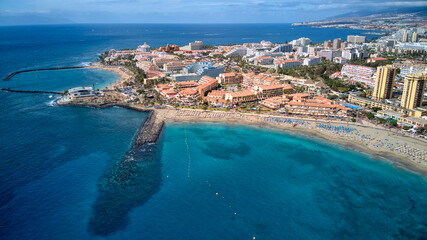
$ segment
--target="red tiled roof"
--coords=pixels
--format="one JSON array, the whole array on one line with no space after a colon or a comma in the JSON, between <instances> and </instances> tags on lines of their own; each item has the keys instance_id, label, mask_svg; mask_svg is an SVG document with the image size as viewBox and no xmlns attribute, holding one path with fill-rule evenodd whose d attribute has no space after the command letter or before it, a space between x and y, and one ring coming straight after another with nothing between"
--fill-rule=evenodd
<instances>
[{"instance_id":1,"label":"red tiled roof","mask_svg":"<svg viewBox=\"0 0 427 240\"><path fill-rule=\"evenodd\" d=\"M243 91L231 92L229 93L233 98L238 97L254 96L255 95L252 91L248 90L241 90Z\"/></svg>"},{"instance_id":2,"label":"red tiled roof","mask_svg":"<svg viewBox=\"0 0 427 240\"><path fill-rule=\"evenodd\" d=\"M179 93L179 95L194 95L198 93L198 91L193 89L183 89L185 90L181 90Z\"/></svg>"},{"instance_id":3,"label":"red tiled roof","mask_svg":"<svg viewBox=\"0 0 427 240\"><path fill-rule=\"evenodd\" d=\"M197 85L197 83L193 81L186 81L182 82L177 82L176 85L183 86L188 86Z\"/></svg>"},{"instance_id":4,"label":"red tiled roof","mask_svg":"<svg viewBox=\"0 0 427 240\"><path fill-rule=\"evenodd\" d=\"M222 73L219 75L226 77L232 77L238 75L234 72L229 72L227 73Z\"/></svg>"},{"instance_id":5,"label":"red tiled roof","mask_svg":"<svg viewBox=\"0 0 427 240\"><path fill-rule=\"evenodd\" d=\"M169 95L173 95L178 94L173 90L165 90L161 92L165 93L163 94Z\"/></svg>"}]
</instances>

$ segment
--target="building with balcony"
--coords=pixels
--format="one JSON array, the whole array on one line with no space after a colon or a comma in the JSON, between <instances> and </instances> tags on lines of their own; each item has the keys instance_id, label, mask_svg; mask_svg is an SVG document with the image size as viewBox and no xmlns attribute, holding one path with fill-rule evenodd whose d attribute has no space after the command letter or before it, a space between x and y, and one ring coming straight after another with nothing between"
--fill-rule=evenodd
<instances>
[{"instance_id":1,"label":"building with balcony","mask_svg":"<svg viewBox=\"0 0 427 240\"><path fill-rule=\"evenodd\" d=\"M242 83L243 79L243 77L242 75L235 72L229 72L227 73L223 73L219 74L218 79L220 84L224 85L233 84L237 84Z\"/></svg>"},{"instance_id":2,"label":"building with balcony","mask_svg":"<svg viewBox=\"0 0 427 240\"><path fill-rule=\"evenodd\" d=\"M296 66L300 66L301 64L301 62L297 60L291 59L287 59L285 60L277 61L275 64L276 69L281 68L291 68Z\"/></svg>"},{"instance_id":3,"label":"building with balcony","mask_svg":"<svg viewBox=\"0 0 427 240\"><path fill-rule=\"evenodd\" d=\"M196 88L196 89L199 93L200 96L205 96L207 92L211 91L217 88L218 86L218 80L210 77L204 76L200 79L199 84Z\"/></svg>"},{"instance_id":4,"label":"building with balcony","mask_svg":"<svg viewBox=\"0 0 427 240\"><path fill-rule=\"evenodd\" d=\"M243 91L229 92L225 94L225 98L226 102L228 100L230 103L237 104L248 102L256 101L257 100L257 96L253 91L247 90L241 90Z\"/></svg>"},{"instance_id":5,"label":"building with balcony","mask_svg":"<svg viewBox=\"0 0 427 240\"><path fill-rule=\"evenodd\" d=\"M368 86L373 87L375 86L374 75L376 71L375 68L356 65L346 64L342 67L341 72L342 77L347 77L352 80L358 82L359 82Z\"/></svg>"},{"instance_id":6,"label":"building with balcony","mask_svg":"<svg viewBox=\"0 0 427 240\"><path fill-rule=\"evenodd\" d=\"M425 89L427 80L427 74L417 73L413 74L409 74L405 76L403 91L402 97L401 100L401 107L410 109L414 109L422 106Z\"/></svg>"},{"instance_id":7,"label":"building with balcony","mask_svg":"<svg viewBox=\"0 0 427 240\"><path fill-rule=\"evenodd\" d=\"M394 81L396 74L396 68L391 65L386 65L388 66L381 66L377 68L376 78L374 92L373 91L373 96L374 100L379 100L388 99L392 98L393 87L394 85Z\"/></svg>"}]
</instances>

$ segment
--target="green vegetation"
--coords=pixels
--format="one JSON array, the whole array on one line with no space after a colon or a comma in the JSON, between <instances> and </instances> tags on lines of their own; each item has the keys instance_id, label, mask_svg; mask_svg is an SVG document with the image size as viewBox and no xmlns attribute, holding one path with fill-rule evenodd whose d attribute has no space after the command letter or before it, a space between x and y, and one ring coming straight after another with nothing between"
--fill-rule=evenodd
<instances>
[{"instance_id":1,"label":"green vegetation","mask_svg":"<svg viewBox=\"0 0 427 240\"><path fill-rule=\"evenodd\" d=\"M427 135L427 129L423 128L424 127L420 127L417 129L417 133L425 135Z\"/></svg>"},{"instance_id":2,"label":"green vegetation","mask_svg":"<svg viewBox=\"0 0 427 240\"><path fill-rule=\"evenodd\" d=\"M366 116L368 119L374 119L375 117L375 115L371 113L367 113Z\"/></svg>"},{"instance_id":3,"label":"green vegetation","mask_svg":"<svg viewBox=\"0 0 427 240\"><path fill-rule=\"evenodd\" d=\"M399 53L384 52L382 55L392 61L403 58L405 58L413 60L423 61L427 60L427 56L425 52L417 52L409 53L411 52L405 53Z\"/></svg>"},{"instance_id":4,"label":"green vegetation","mask_svg":"<svg viewBox=\"0 0 427 240\"><path fill-rule=\"evenodd\" d=\"M372 107L371 109L375 112L381 111L383 109L379 107Z\"/></svg>"},{"instance_id":5,"label":"green vegetation","mask_svg":"<svg viewBox=\"0 0 427 240\"><path fill-rule=\"evenodd\" d=\"M217 47L212 45L203 45L203 49L209 50L213 50L218 48Z\"/></svg>"},{"instance_id":6,"label":"green vegetation","mask_svg":"<svg viewBox=\"0 0 427 240\"><path fill-rule=\"evenodd\" d=\"M106 51L99 56L99 61L103 64L105 64L105 58L109 55L109 51Z\"/></svg>"},{"instance_id":7,"label":"green vegetation","mask_svg":"<svg viewBox=\"0 0 427 240\"><path fill-rule=\"evenodd\" d=\"M279 68L278 73L295 77L303 78L307 78L311 79L315 81L323 81L328 86L335 91L344 93L355 89L363 90L363 86L360 83L352 84L344 82L338 79L331 79L329 76L333 73L341 71L342 64L330 62L331 61L327 61L316 65L308 66L298 66L291 68Z\"/></svg>"},{"instance_id":8,"label":"green vegetation","mask_svg":"<svg viewBox=\"0 0 427 240\"><path fill-rule=\"evenodd\" d=\"M286 75L289 75L294 77L309 78L313 80L318 80L321 76L323 74L330 76L333 73L341 71L342 66L343 65L339 63L335 63L328 61L326 62L315 65L309 66L298 66L291 68L279 68L278 73Z\"/></svg>"},{"instance_id":9,"label":"green vegetation","mask_svg":"<svg viewBox=\"0 0 427 240\"><path fill-rule=\"evenodd\" d=\"M388 61L378 61L370 63L368 63L366 59L359 59L357 60L352 60L351 59L350 64L359 65L370 67L376 68L380 66L388 65L392 64L392 60L389 59Z\"/></svg>"},{"instance_id":10,"label":"green vegetation","mask_svg":"<svg viewBox=\"0 0 427 240\"><path fill-rule=\"evenodd\" d=\"M300 93L305 92L306 88L302 86L294 86L294 90L298 93Z\"/></svg>"},{"instance_id":11,"label":"green vegetation","mask_svg":"<svg viewBox=\"0 0 427 240\"><path fill-rule=\"evenodd\" d=\"M324 74L320 75L323 79L325 84L335 91L343 93L347 92L350 90L358 89L357 88L358 85L354 84L350 84L342 81L343 80L337 79L331 79L328 75ZM360 83L359 86L361 87Z\"/></svg>"},{"instance_id":12,"label":"green vegetation","mask_svg":"<svg viewBox=\"0 0 427 240\"><path fill-rule=\"evenodd\" d=\"M403 126L404 131L405 130L409 130L410 128L407 126Z\"/></svg>"},{"instance_id":13,"label":"green vegetation","mask_svg":"<svg viewBox=\"0 0 427 240\"><path fill-rule=\"evenodd\" d=\"M382 124L387 122L385 119L381 118L377 118L378 122Z\"/></svg>"},{"instance_id":14,"label":"green vegetation","mask_svg":"<svg viewBox=\"0 0 427 240\"><path fill-rule=\"evenodd\" d=\"M133 62L127 62L123 65L127 68L132 72L135 74L135 82L139 84L143 84L144 80L146 77L145 71L137 67L135 62L131 61Z\"/></svg>"}]
</instances>

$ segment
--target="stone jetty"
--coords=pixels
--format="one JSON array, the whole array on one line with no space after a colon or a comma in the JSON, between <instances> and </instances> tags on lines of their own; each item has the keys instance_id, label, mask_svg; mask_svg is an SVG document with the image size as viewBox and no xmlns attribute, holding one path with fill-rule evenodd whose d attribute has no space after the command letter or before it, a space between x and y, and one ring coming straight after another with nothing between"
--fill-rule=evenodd
<instances>
[{"instance_id":1,"label":"stone jetty","mask_svg":"<svg viewBox=\"0 0 427 240\"><path fill-rule=\"evenodd\" d=\"M8 88L3 88L0 90L10 92L27 93L40 93L57 94L63 94L63 92L57 91L44 91L28 90L16 90Z\"/></svg>"},{"instance_id":2,"label":"stone jetty","mask_svg":"<svg viewBox=\"0 0 427 240\"><path fill-rule=\"evenodd\" d=\"M140 146L146 143L155 143L158 139L160 135L164 125L164 121L158 117L158 116L155 110L152 110L147 118L143 124L135 140L134 145Z\"/></svg>"},{"instance_id":3,"label":"stone jetty","mask_svg":"<svg viewBox=\"0 0 427 240\"><path fill-rule=\"evenodd\" d=\"M16 75L22 73L28 72L41 71L58 70L75 69L84 68L88 68L85 66L73 66L69 67L59 67L47 68L31 69L18 71L11 73L5 78L4 77L3 81L8 81L14 77Z\"/></svg>"}]
</instances>

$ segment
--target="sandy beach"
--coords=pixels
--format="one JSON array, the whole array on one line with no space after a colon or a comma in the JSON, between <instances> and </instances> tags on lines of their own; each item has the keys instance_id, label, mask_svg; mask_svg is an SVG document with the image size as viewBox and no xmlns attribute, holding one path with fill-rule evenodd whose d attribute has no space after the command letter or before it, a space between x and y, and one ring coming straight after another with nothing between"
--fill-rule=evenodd
<instances>
[{"instance_id":1,"label":"sandy beach","mask_svg":"<svg viewBox=\"0 0 427 240\"><path fill-rule=\"evenodd\" d=\"M93 69L98 69L113 72L119 75L119 79L114 83L108 86L107 89L114 89L118 88L123 87L125 82L133 82L134 76L134 74L126 68L122 66L116 66L104 65L98 62L95 62L86 68Z\"/></svg>"},{"instance_id":2,"label":"sandy beach","mask_svg":"<svg viewBox=\"0 0 427 240\"><path fill-rule=\"evenodd\" d=\"M385 129L362 126L351 123L336 121L326 121L324 120L274 116L257 114L246 114L235 112L213 111L208 111L188 109L156 109L158 116L167 123L195 123L202 122L223 123L237 125L247 125L255 127L283 130L295 134L303 134L311 138L313 137L320 138L333 143L336 143L345 148L349 148L369 155L376 159L391 162L394 166L411 170L427 176L427 143L422 139L405 136Z\"/></svg>"}]
</instances>

